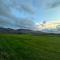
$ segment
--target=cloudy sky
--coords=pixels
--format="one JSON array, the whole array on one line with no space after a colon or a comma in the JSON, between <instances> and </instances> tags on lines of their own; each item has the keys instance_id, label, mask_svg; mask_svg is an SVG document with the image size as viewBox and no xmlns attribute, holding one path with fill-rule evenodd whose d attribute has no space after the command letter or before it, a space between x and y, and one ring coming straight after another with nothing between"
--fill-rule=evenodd
<instances>
[{"instance_id":1,"label":"cloudy sky","mask_svg":"<svg viewBox=\"0 0 60 60\"><path fill-rule=\"evenodd\" d=\"M0 27L15 28L13 29L18 28L22 28L35 29L39 30L47 28L50 29L50 28L53 29L54 28L55 30L56 26L58 26L60 23L60 0L0 0Z\"/></svg>"}]
</instances>

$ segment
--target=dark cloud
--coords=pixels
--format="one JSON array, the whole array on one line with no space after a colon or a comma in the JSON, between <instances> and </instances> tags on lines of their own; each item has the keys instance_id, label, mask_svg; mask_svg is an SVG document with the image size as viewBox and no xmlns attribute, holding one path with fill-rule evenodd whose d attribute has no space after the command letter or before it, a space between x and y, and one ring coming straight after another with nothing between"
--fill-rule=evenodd
<instances>
[{"instance_id":1,"label":"dark cloud","mask_svg":"<svg viewBox=\"0 0 60 60\"><path fill-rule=\"evenodd\" d=\"M3 0L0 0L0 15L7 16L8 16L10 11L9 7L5 4Z\"/></svg>"},{"instance_id":2,"label":"dark cloud","mask_svg":"<svg viewBox=\"0 0 60 60\"><path fill-rule=\"evenodd\" d=\"M60 0L53 0L52 2L47 4L49 8L54 8L60 6Z\"/></svg>"},{"instance_id":3,"label":"dark cloud","mask_svg":"<svg viewBox=\"0 0 60 60\"><path fill-rule=\"evenodd\" d=\"M23 28L34 29L35 26L33 20L32 19L24 18L20 19L22 18L16 18L15 16L11 15L11 8L13 8L19 10L19 11L22 10L25 12L28 12L29 14L33 14L32 6L26 4L22 4L21 1L19 4L15 2L20 0L0 0L0 27L5 27L18 28Z\"/></svg>"},{"instance_id":4,"label":"dark cloud","mask_svg":"<svg viewBox=\"0 0 60 60\"><path fill-rule=\"evenodd\" d=\"M23 28L34 29L35 27L34 22L32 20L28 19L21 19L16 21L16 26L19 27Z\"/></svg>"},{"instance_id":5,"label":"dark cloud","mask_svg":"<svg viewBox=\"0 0 60 60\"><path fill-rule=\"evenodd\" d=\"M31 14L33 14L34 13L32 4L29 4L26 2L23 3L21 0L10 0L12 1L12 5L19 10L22 10Z\"/></svg>"},{"instance_id":6,"label":"dark cloud","mask_svg":"<svg viewBox=\"0 0 60 60\"><path fill-rule=\"evenodd\" d=\"M0 16L0 27L4 27L13 26L13 21L10 21L13 19L2 16Z\"/></svg>"},{"instance_id":7,"label":"dark cloud","mask_svg":"<svg viewBox=\"0 0 60 60\"><path fill-rule=\"evenodd\" d=\"M9 18L6 18L2 17L1 19L0 17L0 27L6 27L11 28L9 27L14 28L23 28L21 29L25 28L30 29L35 29L35 26L33 20L28 19L24 18L26 19L20 18L22 19L11 18L13 19Z\"/></svg>"},{"instance_id":8,"label":"dark cloud","mask_svg":"<svg viewBox=\"0 0 60 60\"><path fill-rule=\"evenodd\" d=\"M25 11L29 13L34 14L33 7L30 5L21 5L21 8Z\"/></svg>"},{"instance_id":9,"label":"dark cloud","mask_svg":"<svg viewBox=\"0 0 60 60\"><path fill-rule=\"evenodd\" d=\"M25 4L22 4L21 2L19 4L18 3L13 3L16 2L16 0L0 0L0 13L1 15L9 15L10 11L11 8L15 8L19 10L22 10L29 13L35 13L33 12L32 5L30 5L25 3ZM18 0L17 1L18 1Z\"/></svg>"}]
</instances>

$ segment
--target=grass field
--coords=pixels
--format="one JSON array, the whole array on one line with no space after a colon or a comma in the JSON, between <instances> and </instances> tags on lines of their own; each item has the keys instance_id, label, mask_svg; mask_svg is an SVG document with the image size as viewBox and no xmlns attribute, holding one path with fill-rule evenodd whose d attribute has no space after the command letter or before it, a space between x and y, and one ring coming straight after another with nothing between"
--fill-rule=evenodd
<instances>
[{"instance_id":1,"label":"grass field","mask_svg":"<svg viewBox=\"0 0 60 60\"><path fill-rule=\"evenodd\" d=\"M60 60L60 36L55 36L57 35L53 36L43 35L38 36L26 35L15 35L11 34L13 35L9 34L0 34L0 60Z\"/></svg>"}]
</instances>

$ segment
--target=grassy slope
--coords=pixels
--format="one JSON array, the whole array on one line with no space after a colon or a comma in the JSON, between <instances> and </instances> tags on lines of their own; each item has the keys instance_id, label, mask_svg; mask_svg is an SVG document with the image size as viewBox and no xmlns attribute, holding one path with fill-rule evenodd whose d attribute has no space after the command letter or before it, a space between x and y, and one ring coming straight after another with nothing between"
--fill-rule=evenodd
<instances>
[{"instance_id":1,"label":"grassy slope","mask_svg":"<svg viewBox=\"0 0 60 60\"><path fill-rule=\"evenodd\" d=\"M38 36L24 35L14 35L4 34L0 34L0 60L60 60L60 37L58 36L49 36L45 35L47 36L43 35L45 36L40 35L42 36Z\"/></svg>"}]
</instances>

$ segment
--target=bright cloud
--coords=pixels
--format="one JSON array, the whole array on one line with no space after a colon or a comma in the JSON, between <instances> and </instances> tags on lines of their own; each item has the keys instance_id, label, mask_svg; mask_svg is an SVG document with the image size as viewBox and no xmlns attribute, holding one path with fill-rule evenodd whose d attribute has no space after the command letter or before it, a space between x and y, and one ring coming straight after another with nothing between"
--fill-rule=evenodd
<instances>
[{"instance_id":1,"label":"bright cloud","mask_svg":"<svg viewBox=\"0 0 60 60\"><path fill-rule=\"evenodd\" d=\"M53 22L48 22L44 24L43 23L41 24L37 24L37 30L49 29L57 29L58 26L60 26L60 21L57 21Z\"/></svg>"}]
</instances>

